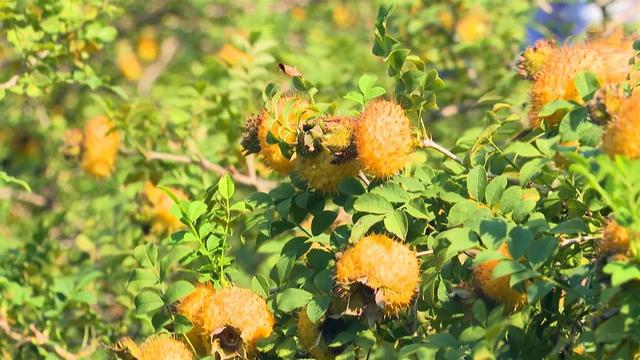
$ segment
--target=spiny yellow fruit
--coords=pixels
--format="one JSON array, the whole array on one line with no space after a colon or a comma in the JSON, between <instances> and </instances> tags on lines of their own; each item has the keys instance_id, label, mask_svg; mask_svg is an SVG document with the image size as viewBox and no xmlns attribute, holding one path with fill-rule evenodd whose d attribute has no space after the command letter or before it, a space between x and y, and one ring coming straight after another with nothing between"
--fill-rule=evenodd
<instances>
[{"instance_id":1,"label":"spiny yellow fruit","mask_svg":"<svg viewBox=\"0 0 640 360\"><path fill-rule=\"evenodd\" d=\"M523 78L532 80L537 78L544 64L548 61L550 57L556 49L555 42L551 40L542 39L544 40L539 40L532 46L525 49L520 56L516 64L519 73Z\"/></svg>"},{"instance_id":2,"label":"spiny yellow fruit","mask_svg":"<svg viewBox=\"0 0 640 360\"><path fill-rule=\"evenodd\" d=\"M234 46L230 44L226 44L218 51L217 55L220 59L229 65L234 66L239 64L242 62L247 62L252 58L248 54L240 50Z\"/></svg>"},{"instance_id":3,"label":"spiny yellow fruit","mask_svg":"<svg viewBox=\"0 0 640 360\"><path fill-rule=\"evenodd\" d=\"M258 126L258 135L260 146L260 153L269 167L274 170L286 176L293 168L293 160L284 156L278 143L269 143L268 138L269 132L278 141L292 146L296 143L298 125L308 119L315 114L307 101L298 97L283 97L275 101L276 105L264 110L260 113L260 120Z\"/></svg>"},{"instance_id":4,"label":"spiny yellow fruit","mask_svg":"<svg viewBox=\"0 0 640 360\"><path fill-rule=\"evenodd\" d=\"M355 148L353 142L353 133L354 119L347 117L334 117L319 120L317 126L322 128L314 139L313 128L307 133L302 133L303 139L298 140L298 145L304 147L298 151L298 157L296 163L296 169L310 187L324 193L331 193L335 192L340 181L347 177L354 176L360 171L361 165L356 159ZM314 150L304 148L305 139L310 143Z\"/></svg>"},{"instance_id":5,"label":"spiny yellow fruit","mask_svg":"<svg viewBox=\"0 0 640 360\"><path fill-rule=\"evenodd\" d=\"M623 104L627 97L623 88L617 84L608 84L598 90L595 94L592 100L587 103L589 114L592 119L600 124L608 124L614 116L618 114Z\"/></svg>"},{"instance_id":6,"label":"spiny yellow fruit","mask_svg":"<svg viewBox=\"0 0 640 360\"><path fill-rule=\"evenodd\" d=\"M128 360L138 360L142 358L142 352L137 343L129 337L124 337L119 339L115 346L115 351L119 353L119 357Z\"/></svg>"},{"instance_id":7,"label":"spiny yellow fruit","mask_svg":"<svg viewBox=\"0 0 640 360\"><path fill-rule=\"evenodd\" d=\"M609 254L624 253L629 249L631 234L629 230L621 226L614 220L610 220L604 229L603 234L603 238L599 244L599 252L603 255Z\"/></svg>"},{"instance_id":8,"label":"spiny yellow fruit","mask_svg":"<svg viewBox=\"0 0 640 360\"><path fill-rule=\"evenodd\" d=\"M81 165L86 172L96 177L101 178L109 176L115 168L115 164L120 143L120 136L118 131L114 129L116 125L105 116L97 116L88 121L84 128L83 135L83 153Z\"/></svg>"},{"instance_id":9,"label":"spiny yellow fruit","mask_svg":"<svg viewBox=\"0 0 640 360\"><path fill-rule=\"evenodd\" d=\"M353 19L350 11L348 7L342 4L336 4L333 9L332 18L335 24L340 28L346 28L353 23Z\"/></svg>"},{"instance_id":10,"label":"spiny yellow fruit","mask_svg":"<svg viewBox=\"0 0 640 360\"><path fill-rule=\"evenodd\" d=\"M127 80L134 81L138 80L142 74L142 67L138 59L132 49L130 44L126 42L122 41L117 44L116 49L116 59L117 65L123 75Z\"/></svg>"},{"instance_id":11,"label":"spiny yellow fruit","mask_svg":"<svg viewBox=\"0 0 640 360\"><path fill-rule=\"evenodd\" d=\"M141 356L138 360L189 360L193 359L193 354L183 342L179 341L172 336L167 334L160 334L158 335L154 335L146 339L140 347Z\"/></svg>"},{"instance_id":12,"label":"spiny yellow fruit","mask_svg":"<svg viewBox=\"0 0 640 360\"><path fill-rule=\"evenodd\" d=\"M336 283L344 289L342 296L352 297L359 284L364 286L373 292L374 299L366 299L373 300L381 308L385 316L395 316L408 307L414 298L420 279L419 263L414 251L407 246L385 235L373 234L361 238L356 245L348 249L341 255L336 264Z\"/></svg>"},{"instance_id":13,"label":"spiny yellow fruit","mask_svg":"<svg viewBox=\"0 0 640 360\"><path fill-rule=\"evenodd\" d=\"M491 28L491 23L489 18L483 9L471 9L456 23L456 34L459 41L467 44L476 42L485 38L488 34Z\"/></svg>"},{"instance_id":14,"label":"spiny yellow fruit","mask_svg":"<svg viewBox=\"0 0 640 360\"><path fill-rule=\"evenodd\" d=\"M622 155L634 159L640 158L640 95L635 94L624 100L619 110L607 127L603 135L602 144L603 150L610 156Z\"/></svg>"},{"instance_id":15,"label":"spiny yellow fruit","mask_svg":"<svg viewBox=\"0 0 640 360\"><path fill-rule=\"evenodd\" d=\"M145 28L138 39L137 45L137 49L138 55L143 61L148 62L152 62L157 58L159 51L158 41L157 40L153 29L149 28Z\"/></svg>"},{"instance_id":16,"label":"spiny yellow fruit","mask_svg":"<svg viewBox=\"0 0 640 360\"><path fill-rule=\"evenodd\" d=\"M526 295L510 287L510 276L504 276L493 279L493 271L501 260L495 259L482 263L475 266L474 271L474 277L482 293L489 298L494 301L504 304L507 310L512 310L524 304L526 300ZM511 257L508 249L508 245L505 243L499 247L498 251L505 257L510 259Z\"/></svg>"},{"instance_id":17,"label":"spiny yellow fruit","mask_svg":"<svg viewBox=\"0 0 640 360\"><path fill-rule=\"evenodd\" d=\"M454 23L454 17L450 9L443 9L437 13L437 18L440 23L445 30L450 31L453 29Z\"/></svg>"},{"instance_id":18,"label":"spiny yellow fruit","mask_svg":"<svg viewBox=\"0 0 640 360\"><path fill-rule=\"evenodd\" d=\"M296 162L296 169L311 188L315 189L323 193L330 194L335 192L340 181L348 177L355 176L359 171L361 167L358 161L354 160L343 163L335 163L335 157L329 151L321 151L319 154L299 157Z\"/></svg>"},{"instance_id":19,"label":"spiny yellow fruit","mask_svg":"<svg viewBox=\"0 0 640 360\"><path fill-rule=\"evenodd\" d=\"M632 44L630 40L622 40L600 39L570 46L566 46L555 49L548 57L548 59L540 69L537 76L532 85L530 94L532 106L529 114L531 126L536 128L543 121L550 125L558 124L565 114L562 110L545 117L539 117L538 114L544 105L559 99L580 102L580 96L575 86L574 79L578 73L588 71L594 73L602 86L614 83L619 83L625 80L630 69L629 60L633 55ZM623 43L628 43L628 47L621 45Z\"/></svg>"},{"instance_id":20,"label":"spiny yellow fruit","mask_svg":"<svg viewBox=\"0 0 640 360\"><path fill-rule=\"evenodd\" d=\"M335 359L335 355L331 353L322 334L321 324L314 324L309 318L305 307L300 312L297 325L297 334L299 342L307 351L314 358L318 360L330 360Z\"/></svg>"},{"instance_id":21,"label":"spiny yellow fruit","mask_svg":"<svg viewBox=\"0 0 640 360\"><path fill-rule=\"evenodd\" d=\"M151 182L146 182L143 189L143 193L146 204L143 210L145 212L150 216L151 230L154 234L160 235L174 232L184 226L177 217L174 216L171 212L174 203L170 196L162 190L158 188ZM184 192L173 188L172 191L179 199L185 199L187 198Z\"/></svg>"},{"instance_id":22,"label":"spiny yellow fruit","mask_svg":"<svg viewBox=\"0 0 640 360\"><path fill-rule=\"evenodd\" d=\"M214 288L209 284L198 284L192 292L184 298L181 301L177 306L178 313L191 321L193 325L192 329L187 334L187 336L197 352L200 354L206 353L207 347L205 344L207 340L202 336L204 332L200 323L200 316L204 309L206 304L213 296L215 292Z\"/></svg>"},{"instance_id":23,"label":"spiny yellow fruit","mask_svg":"<svg viewBox=\"0 0 640 360\"><path fill-rule=\"evenodd\" d=\"M212 339L211 348L212 353L217 353L223 357L235 354L250 358L255 358L257 352L256 345L257 341L268 336L273 332L274 318L264 299L250 290L237 287L229 287L215 292L204 306L200 314L200 321L205 337Z\"/></svg>"},{"instance_id":24,"label":"spiny yellow fruit","mask_svg":"<svg viewBox=\"0 0 640 360\"><path fill-rule=\"evenodd\" d=\"M298 21L302 21L306 19L306 11L303 7L299 6L296 6L291 9L291 17Z\"/></svg>"},{"instance_id":25,"label":"spiny yellow fruit","mask_svg":"<svg viewBox=\"0 0 640 360\"><path fill-rule=\"evenodd\" d=\"M413 149L412 124L402 108L396 103L384 100L380 100L369 103L356 124L355 133L355 141L359 159L364 169L370 174L376 177L385 178L396 174L403 169Z\"/></svg>"}]
</instances>

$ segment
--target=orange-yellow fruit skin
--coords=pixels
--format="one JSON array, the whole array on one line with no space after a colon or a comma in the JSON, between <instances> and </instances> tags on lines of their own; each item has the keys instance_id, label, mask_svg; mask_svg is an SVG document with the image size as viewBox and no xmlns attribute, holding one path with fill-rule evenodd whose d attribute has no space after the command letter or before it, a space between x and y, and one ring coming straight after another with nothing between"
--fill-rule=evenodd
<instances>
[{"instance_id":1,"label":"orange-yellow fruit skin","mask_svg":"<svg viewBox=\"0 0 640 360\"><path fill-rule=\"evenodd\" d=\"M144 209L150 215L151 227L151 232L155 234L160 235L174 232L184 226L177 217L174 216L171 212L174 203L170 196L150 182L144 184L143 193L145 199L146 205ZM187 199L186 195L181 191L173 188L172 191L179 199Z\"/></svg>"},{"instance_id":2,"label":"orange-yellow fruit skin","mask_svg":"<svg viewBox=\"0 0 640 360\"><path fill-rule=\"evenodd\" d=\"M571 46L566 46L555 49L551 54L547 56L548 59L541 68L532 86L530 94L532 106L530 113L530 122L532 127L538 127L543 120L550 125L558 124L565 114L560 110L549 116L541 118L537 115L544 105L558 99L580 102L580 97L574 83L574 79L578 73L588 71L595 74L601 86L624 81L630 71L629 60L633 55L632 42L628 40L605 38Z\"/></svg>"},{"instance_id":3,"label":"orange-yellow fruit skin","mask_svg":"<svg viewBox=\"0 0 640 360\"><path fill-rule=\"evenodd\" d=\"M491 28L490 20L485 12L481 9L472 9L459 20L456 25L456 34L460 42L468 44L476 42L485 38L488 34Z\"/></svg>"},{"instance_id":4,"label":"orange-yellow fruit skin","mask_svg":"<svg viewBox=\"0 0 640 360\"><path fill-rule=\"evenodd\" d=\"M403 109L396 103L384 100L369 103L356 124L355 139L359 159L364 169L370 174L376 177L385 178L396 174L403 169L413 149L412 127L410 119L406 115Z\"/></svg>"},{"instance_id":5,"label":"orange-yellow fruit skin","mask_svg":"<svg viewBox=\"0 0 640 360\"><path fill-rule=\"evenodd\" d=\"M358 161L349 161L343 164L333 164L334 157L328 151L323 151L315 156L300 156L296 162L296 167L302 178L306 181L310 187L323 193L330 194L335 192L340 181L348 177L355 176L359 171L361 167Z\"/></svg>"},{"instance_id":6,"label":"orange-yellow fruit skin","mask_svg":"<svg viewBox=\"0 0 640 360\"><path fill-rule=\"evenodd\" d=\"M630 243L631 234L629 230L621 226L615 220L610 220L604 229L603 234L603 238L599 244L599 250L601 255L624 253L628 251Z\"/></svg>"},{"instance_id":7,"label":"orange-yellow fruit skin","mask_svg":"<svg viewBox=\"0 0 640 360\"><path fill-rule=\"evenodd\" d=\"M333 9L332 16L333 21L338 27L343 29L349 27L353 23L353 19L350 11L348 7L342 4L336 4Z\"/></svg>"},{"instance_id":8,"label":"orange-yellow fruit skin","mask_svg":"<svg viewBox=\"0 0 640 360\"><path fill-rule=\"evenodd\" d=\"M409 306L415 295L420 279L419 263L414 251L404 244L394 240L386 235L374 234L361 238L356 245L346 250L340 257L336 264L336 282L343 287L365 279L367 286L377 292L381 292L384 303L384 315L389 316L394 316Z\"/></svg>"},{"instance_id":9,"label":"orange-yellow fruit skin","mask_svg":"<svg viewBox=\"0 0 640 360\"><path fill-rule=\"evenodd\" d=\"M640 95L634 95L624 100L617 114L615 114L612 120L607 127L603 135L602 145L604 152L611 156L621 155L626 156L632 159L640 159Z\"/></svg>"},{"instance_id":10,"label":"orange-yellow fruit skin","mask_svg":"<svg viewBox=\"0 0 640 360\"><path fill-rule=\"evenodd\" d=\"M255 356L256 351L256 342L261 339L269 336L272 333L275 320L264 299L250 290L237 287L229 287L215 292L204 306L200 314L200 322L206 338L226 327L230 327L239 331L243 344L247 348L247 353L251 356Z\"/></svg>"},{"instance_id":11,"label":"orange-yellow fruit skin","mask_svg":"<svg viewBox=\"0 0 640 360\"><path fill-rule=\"evenodd\" d=\"M247 62L251 59L249 55L230 44L226 44L218 51L217 55L220 59L229 65L234 66L239 64L243 61Z\"/></svg>"},{"instance_id":12,"label":"orange-yellow fruit skin","mask_svg":"<svg viewBox=\"0 0 640 360\"><path fill-rule=\"evenodd\" d=\"M143 356L138 360L189 360L193 359L193 354L183 342L179 341L172 336L167 334L162 334L149 337L140 347L140 351Z\"/></svg>"},{"instance_id":13,"label":"orange-yellow fruit skin","mask_svg":"<svg viewBox=\"0 0 640 360\"><path fill-rule=\"evenodd\" d=\"M297 331L298 339L300 343L314 359L321 360L332 360L336 357L330 353L327 345L321 335L320 324L314 324L309 318L305 307L300 312L297 325Z\"/></svg>"},{"instance_id":14,"label":"orange-yellow fruit skin","mask_svg":"<svg viewBox=\"0 0 640 360\"><path fill-rule=\"evenodd\" d=\"M524 304L526 300L526 295L510 287L510 276L504 276L494 279L492 273L495 268L501 260L495 259L476 265L474 272L475 279L480 289L485 296L494 301L504 304L508 310L512 310ZM503 243L498 250L504 257L511 258L508 248L508 244Z\"/></svg>"},{"instance_id":15,"label":"orange-yellow fruit skin","mask_svg":"<svg viewBox=\"0 0 640 360\"><path fill-rule=\"evenodd\" d=\"M120 143L120 136L118 130L113 130L116 125L105 116L97 116L88 121L84 128L83 135L84 140L83 145L83 153L81 165L86 172L98 178L104 178L109 176L115 168L115 164Z\"/></svg>"},{"instance_id":16,"label":"orange-yellow fruit skin","mask_svg":"<svg viewBox=\"0 0 640 360\"><path fill-rule=\"evenodd\" d=\"M152 30L144 30L138 40L137 47L138 56L144 61L149 62L154 61L157 57L159 52L159 48L158 43L156 39Z\"/></svg>"},{"instance_id":17,"label":"orange-yellow fruit skin","mask_svg":"<svg viewBox=\"0 0 640 360\"><path fill-rule=\"evenodd\" d=\"M206 339L202 336L204 332L200 323L200 316L204 309L206 304L213 296L215 292L214 288L208 284L198 284L192 292L184 298L181 301L177 306L178 313L191 321L193 325L192 329L187 334L187 336L194 347L199 354L205 354L207 348L205 344Z\"/></svg>"},{"instance_id":18,"label":"orange-yellow fruit skin","mask_svg":"<svg viewBox=\"0 0 640 360\"><path fill-rule=\"evenodd\" d=\"M141 77L142 73L142 66L139 61L136 55L131 48L130 44L124 42L120 42L117 46L116 62L118 67L123 75L127 80L133 81L137 81Z\"/></svg>"},{"instance_id":19,"label":"orange-yellow fruit skin","mask_svg":"<svg viewBox=\"0 0 640 360\"><path fill-rule=\"evenodd\" d=\"M129 337L120 338L116 344L116 351L124 353L120 356L124 356L125 359L129 359L131 358L137 360L142 358L142 352L138 344Z\"/></svg>"},{"instance_id":20,"label":"orange-yellow fruit skin","mask_svg":"<svg viewBox=\"0 0 640 360\"><path fill-rule=\"evenodd\" d=\"M294 161L285 157L282 153L279 144L272 144L268 143L267 138L269 131L277 139L291 145L295 144L298 124L310 118L314 113L310 108L310 104L305 100L299 98L289 97L281 97L276 104L275 109L263 110L258 130L258 134L260 145L260 153L269 167L273 170L287 176L294 166Z\"/></svg>"}]
</instances>

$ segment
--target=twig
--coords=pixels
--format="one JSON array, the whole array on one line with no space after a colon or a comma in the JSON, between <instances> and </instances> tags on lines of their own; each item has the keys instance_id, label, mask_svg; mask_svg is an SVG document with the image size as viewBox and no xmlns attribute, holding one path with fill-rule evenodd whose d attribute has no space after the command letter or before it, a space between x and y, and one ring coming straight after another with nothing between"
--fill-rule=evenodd
<instances>
[{"instance_id":1,"label":"twig","mask_svg":"<svg viewBox=\"0 0 640 360\"><path fill-rule=\"evenodd\" d=\"M464 165L463 161L457 156L447 149L435 142L431 139L424 139L420 141L423 148L431 148L436 150L444 155L449 158L457 162L462 165Z\"/></svg>"},{"instance_id":2,"label":"twig","mask_svg":"<svg viewBox=\"0 0 640 360\"><path fill-rule=\"evenodd\" d=\"M13 199L33 205L39 207L43 207L47 205L47 200L44 196L37 194L19 190L14 189L7 187L3 187L5 188L0 188L0 200Z\"/></svg>"},{"instance_id":3,"label":"twig","mask_svg":"<svg viewBox=\"0 0 640 360\"><path fill-rule=\"evenodd\" d=\"M97 342L93 341L87 346L83 347L78 353L74 354L58 345L49 339L48 335L36 328L34 324L30 324L28 328L34 335L27 335L14 331L11 327L6 317L0 313L0 330L6 334L10 339L14 340L16 347L26 343L30 343L39 346L47 347L53 350L58 356L64 360L77 360L90 357L95 351L97 347Z\"/></svg>"},{"instance_id":4,"label":"twig","mask_svg":"<svg viewBox=\"0 0 640 360\"><path fill-rule=\"evenodd\" d=\"M565 247L570 245L573 244L585 242L593 240L600 240L601 238L602 237L594 236L581 236L577 237L568 239L562 239L560 243L560 247Z\"/></svg>"},{"instance_id":5,"label":"twig","mask_svg":"<svg viewBox=\"0 0 640 360\"><path fill-rule=\"evenodd\" d=\"M358 176L359 180L360 179L364 182L367 187L370 185L370 181L367 177L366 174L362 171L360 171L357 176Z\"/></svg>"},{"instance_id":6,"label":"twig","mask_svg":"<svg viewBox=\"0 0 640 360\"><path fill-rule=\"evenodd\" d=\"M13 75L10 79L3 83L0 83L0 90L5 90L12 87L16 84L19 79L19 75L15 74L17 75Z\"/></svg>"},{"instance_id":7,"label":"twig","mask_svg":"<svg viewBox=\"0 0 640 360\"><path fill-rule=\"evenodd\" d=\"M421 251L416 253L416 257L419 257L429 255L431 255L435 252L432 250L424 250L426 251Z\"/></svg>"},{"instance_id":8,"label":"twig","mask_svg":"<svg viewBox=\"0 0 640 360\"><path fill-rule=\"evenodd\" d=\"M143 73L138 83L138 89L141 94L148 94L155 81L160 76L176 54L179 47L179 44L176 38L170 37L162 42L159 56L157 61L147 67Z\"/></svg>"},{"instance_id":9,"label":"twig","mask_svg":"<svg viewBox=\"0 0 640 360\"><path fill-rule=\"evenodd\" d=\"M276 186L276 182L241 173L234 167L226 168L218 164L216 164L203 157L197 157L195 158L185 155L174 154L154 151L147 151L142 154L147 162L156 161L160 161L187 164L195 164L199 166L203 169L214 173L219 176L222 176L228 173L238 183L247 186L255 187L259 191L267 191L274 188Z\"/></svg>"}]
</instances>

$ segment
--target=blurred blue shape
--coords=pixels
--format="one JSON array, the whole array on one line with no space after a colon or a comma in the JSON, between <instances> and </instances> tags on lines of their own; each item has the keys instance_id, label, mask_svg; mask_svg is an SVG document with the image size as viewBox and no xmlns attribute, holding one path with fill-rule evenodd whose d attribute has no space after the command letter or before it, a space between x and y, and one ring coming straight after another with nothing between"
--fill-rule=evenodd
<instances>
[{"instance_id":1,"label":"blurred blue shape","mask_svg":"<svg viewBox=\"0 0 640 360\"><path fill-rule=\"evenodd\" d=\"M529 25L527 29L527 40L530 45L540 39L552 37L561 42L572 36L582 33L591 25L602 21L602 14L600 9L596 4L591 4L584 0L578 0L576 1L562 1L550 2L548 8L538 8L533 19L533 24Z\"/></svg>"}]
</instances>

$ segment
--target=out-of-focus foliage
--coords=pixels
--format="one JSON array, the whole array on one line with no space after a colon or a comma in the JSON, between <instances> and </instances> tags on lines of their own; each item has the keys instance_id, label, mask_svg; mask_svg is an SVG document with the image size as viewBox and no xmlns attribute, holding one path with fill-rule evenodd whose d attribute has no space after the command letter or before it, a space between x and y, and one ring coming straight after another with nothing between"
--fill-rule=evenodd
<instances>
[{"instance_id":1,"label":"out-of-focus foliage","mask_svg":"<svg viewBox=\"0 0 640 360\"><path fill-rule=\"evenodd\" d=\"M94 0L0 0L0 354L2 359L152 358L238 354L251 358L439 358L632 358L639 354L640 312L638 305L640 210L640 170L634 141L623 144L627 155L603 154L602 135L622 118L605 99L610 89L585 67L566 86L576 91L570 99L559 94L539 112L562 115L558 123L529 128L529 82L519 79L516 64L532 29L553 35L555 23L539 24L534 13L549 10L536 1L454 0L381 2L282 0L170 0L148 1ZM262 144L272 145L295 165L289 178L272 171L262 157L242 150L252 136L250 119L286 119L301 102L310 107L289 128L268 123ZM638 44L628 49L630 80L612 92L619 101L636 101ZM567 41L576 43L616 28L616 19L606 18ZM303 179L352 173L363 171L314 191ZM626 244L619 253L603 253L608 234L624 234L614 245ZM378 179L367 161L395 168ZM412 150L384 162L399 147ZM639 139L633 129L619 138ZM402 117L401 125L384 123L395 117ZM346 163L353 167L343 172L333 171ZM606 13L610 4L592 3ZM623 30L632 35L635 29L631 23ZM370 246L353 247L364 238ZM279 101L295 96L305 101Z\"/></svg>"}]
</instances>

